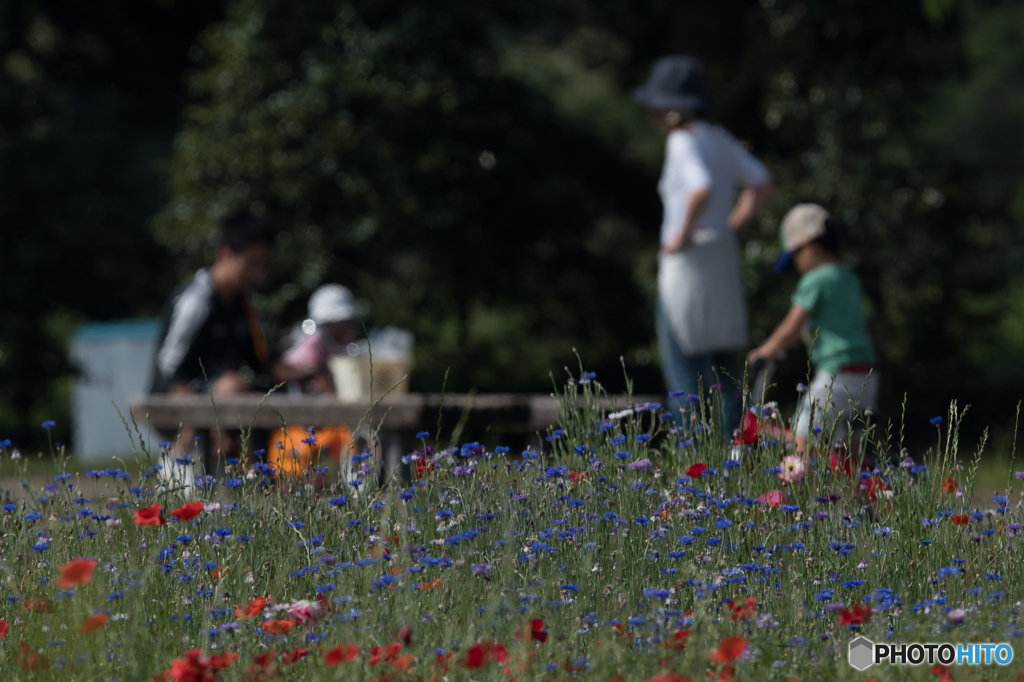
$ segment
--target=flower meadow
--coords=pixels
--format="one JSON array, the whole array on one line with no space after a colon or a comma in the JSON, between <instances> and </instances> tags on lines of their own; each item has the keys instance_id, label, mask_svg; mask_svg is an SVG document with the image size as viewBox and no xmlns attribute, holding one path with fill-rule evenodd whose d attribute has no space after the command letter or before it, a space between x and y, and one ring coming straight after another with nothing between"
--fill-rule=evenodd
<instances>
[{"instance_id":1,"label":"flower meadow","mask_svg":"<svg viewBox=\"0 0 1024 682\"><path fill-rule=\"evenodd\" d=\"M51 482L37 490L26 482L4 493L0 570L0 679L7 680L437 680L942 680L1016 679L1024 660L1005 666L876 666L859 673L846 663L846 644L860 633L877 642L1018 642L1022 576L1019 472L985 509L969 506L979 452L961 462L957 438L958 411L936 420L937 442L927 453L902 452L898 436L869 427L860 452L831 451L825 432L807 459L796 456L784 437L786 422L772 404L745 406L745 429L735 444L717 430L717 386L702 396L683 396L686 418L675 418L659 404L628 404L612 414L601 408L604 389L591 373L559 386L560 420L537 447L519 453L471 442L440 450L440 434L418 433L418 449L407 456L413 478L374 481L375 453L358 453L321 489L277 476L270 466L229 460L219 480L196 472L196 486L180 486L160 475L161 446L152 449L137 430L137 466L86 472L104 492L86 497L58 447ZM10 482L24 477L24 463L4 441L1 474Z\"/></svg>"}]
</instances>

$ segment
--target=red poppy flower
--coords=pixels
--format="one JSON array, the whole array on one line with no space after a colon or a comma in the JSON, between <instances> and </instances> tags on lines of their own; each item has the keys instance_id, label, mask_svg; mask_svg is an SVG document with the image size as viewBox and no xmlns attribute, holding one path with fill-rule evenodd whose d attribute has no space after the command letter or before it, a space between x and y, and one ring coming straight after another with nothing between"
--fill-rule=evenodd
<instances>
[{"instance_id":1,"label":"red poppy flower","mask_svg":"<svg viewBox=\"0 0 1024 682\"><path fill-rule=\"evenodd\" d=\"M0 619L0 638L3 638L7 633L9 629L9 626L4 620Z\"/></svg>"},{"instance_id":2,"label":"red poppy flower","mask_svg":"<svg viewBox=\"0 0 1024 682\"><path fill-rule=\"evenodd\" d=\"M270 682L277 669L274 664L277 652L273 649L253 658L253 663L246 668L243 678L248 682Z\"/></svg>"},{"instance_id":3,"label":"red poppy flower","mask_svg":"<svg viewBox=\"0 0 1024 682\"><path fill-rule=\"evenodd\" d=\"M405 645L410 645L412 638L412 628L406 624L401 626L399 632L398 637L401 642Z\"/></svg>"},{"instance_id":4,"label":"red poppy flower","mask_svg":"<svg viewBox=\"0 0 1024 682\"><path fill-rule=\"evenodd\" d=\"M938 682L952 682L953 678L950 672L950 666L936 664L929 670L932 674L940 678Z\"/></svg>"},{"instance_id":5,"label":"red poppy flower","mask_svg":"<svg viewBox=\"0 0 1024 682\"><path fill-rule=\"evenodd\" d=\"M226 652L223 654L211 656L209 666L212 669L219 670L223 670L227 668L239 658L239 654L232 652Z\"/></svg>"},{"instance_id":6,"label":"red poppy flower","mask_svg":"<svg viewBox=\"0 0 1024 682\"><path fill-rule=\"evenodd\" d=\"M726 662L738 659L743 653L747 647L748 643L747 639L741 636L730 636L721 641L718 648L711 651L710 655L711 659L717 662Z\"/></svg>"},{"instance_id":7,"label":"red poppy flower","mask_svg":"<svg viewBox=\"0 0 1024 682\"><path fill-rule=\"evenodd\" d=\"M739 682L735 677L735 669L731 663L725 663L718 672L718 678L713 682ZM706 676L710 679L713 675L710 674ZM787 682L784 679L783 682Z\"/></svg>"},{"instance_id":8,"label":"red poppy flower","mask_svg":"<svg viewBox=\"0 0 1024 682\"><path fill-rule=\"evenodd\" d=\"M957 515L951 515L950 519L955 525L962 526L967 525L969 521L969 516L962 514Z\"/></svg>"},{"instance_id":9,"label":"red poppy flower","mask_svg":"<svg viewBox=\"0 0 1024 682\"><path fill-rule=\"evenodd\" d=\"M262 630L268 634L277 635L285 635L294 627L295 622L289 619L276 620L272 619L264 621L262 625Z\"/></svg>"},{"instance_id":10,"label":"red poppy flower","mask_svg":"<svg viewBox=\"0 0 1024 682\"><path fill-rule=\"evenodd\" d=\"M948 477L942 484L941 489L943 493L954 493L957 488L957 483L952 477Z\"/></svg>"},{"instance_id":11,"label":"red poppy flower","mask_svg":"<svg viewBox=\"0 0 1024 682\"><path fill-rule=\"evenodd\" d=\"M506 650L502 643L482 642L468 649L465 663L466 667L475 668L479 668L488 663L495 661L503 663L508 661L508 655Z\"/></svg>"},{"instance_id":12,"label":"red poppy flower","mask_svg":"<svg viewBox=\"0 0 1024 682\"><path fill-rule=\"evenodd\" d=\"M360 649L356 644L342 644L326 652L324 657L326 665L331 666L335 666L345 662L351 662L358 656Z\"/></svg>"},{"instance_id":13,"label":"red poppy flower","mask_svg":"<svg viewBox=\"0 0 1024 682\"><path fill-rule=\"evenodd\" d=\"M46 614L53 613L53 606L51 601L45 598L39 598L35 599L30 599L25 601L25 608L31 613Z\"/></svg>"},{"instance_id":14,"label":"red poppy flower","mask_svg":"<svg viewBox=\"0 0 1024 682\"><path fill-rule=\"evenodd\" d=\"M32 652L26 642L21 641L19 642L21 650L17 654L18 666L23 670L29 672L34 672L50 668L49 660L44 656Z\"/></svg>"},{"instance_id":15,"label":"red poppy flower","mask_svg":"<svg viewBox=\"0 0 1024 682\"><path fill-rule=\"evenodd\" d=\"M282 663L287 665L295 662L308 655L309 651L303 647L298 647L289 651L285 651L282 659Z\"/></svg>"},{"instance_id":16,"label":"red poppy flower","mask_svg":"<svg viewBox=\"0 0 1024 682\"><path fill-rule=\"evenodd\" d=\"M754 597L748 597L737 603L734 601L730 618L734 622L742 622L752 618L757 614L755 609L756 601Z\"/></svg>"},{"instance_id":17,"label":"red poppy flower","mask_svg":"<svg viewBox=\"0 0 1024 682\"><path fill-rule=\"evenodd\" d=\"M62 569L62 573L61 577L56 584L61 587L66 589L89 583L92 578L95 566L97 561L89 559L75 559L65 564Z\"/></svg>"},{"instance_id":18,"label":"red poppy flower","mask_svg":"<svg viewBox=\"0 0 1024 682\"><path fill-rule=\"evenodd\" d=\"M164 678L180 682L212 682L213 675L209 670L210 660L200 649L190 649L181 657L173 661L170 670L164 672Z\"/></svg>"},{"instance_id":19,"label":"red poppy flower","mask_svg":"<svg viewBox=\"0 0 1024 682\"><path fill-rule=\"evenodd\" d=\"M671 639L662 642L661 647L678 650L684 650L686 643L686 641L690 634L690 632L685 630L675 632Z\"/></svg>"},{"instance_id":20,"label":"red poppy flower","mask_svg":"<svg viewBox=\"0 0 1024 682\"><path fill-rule=\"evenodd\" d=\"M137 525L146 526L154 526L165 525L166 522L161 515L161 507L158 503L148 507L140 508L134 513L133 518Z\"/></svg>"},{"instance_id":21,"label":"red poppy flower","mask_svg":"<svg viewBox=\"0 0 1024 682\"><path fill-rule=\"evenodd\" d=\"M545 642L548 636L547 632L544 628L544 621L538 617L530 621L529 634L524 634L523 628L518 629L515 634L516 639L524 640L528 637L528 641L534 641Z\"/></svg>"},{"instance_id":22,"label":"red poppy flower","mask_svg":"<svg viewBox=\"0 0 1024 682\"><path fill-rule=\"evenodd\" d=\"M734 444L752 445L757 443L758 435L758 429L757 418L755 414L751 412L747 412L743 418L742 433L734 438Z\"/></svg>"},{"instance_id":23,"label":"red poppy flower","mask_svg":"<svg viewBox=\"0 0 1024 682\"><path fill-rule=\"evenodd\" d=\"M413 654L404 654L396 657L391 663L392 667L400 671L406 671L414 662L415 658Z\"/></svg>"},{"instance_id":24,"label":"red poppy flower","mask_svg":"<svg viewBox=\"0 0 1024 682\"><path fill-rule=\"evenodd\" d=\"M235 616L241 619L247 619L261 612L265 608L266 604L264 597L260 596L248 603L244 608L241 606L236 607Z\"/></svg>"},{"instance_id":25,"label":"red poppy flower","mask_svg":"<svg viewBox=\"0 0 1024 682\"><path fill-rule=\"evenodd\" d=\"M79 629L79 634L88 634L104 626L108 620L108 616L104 613L98 612L87 617Z\"/></svg>"},{"instance_id":26,"label":"red poppy flower","mask_svg":"<svg viewBox=\"0 0 1024 682\"><path fill-rule=\"evenodd\" d=\"M687 470L687 475L691 478L700 478L707 469L707 465L702 463L697 463L690 466Z\"/></svg>"},{"instance_id":27,"label":"red poppy flower","mask_svg":"<svg viewBox=\"0 0 1024 682\"><path fill-rule=\"evenodd\" d=\"M204 508L204 504L199 501L193 501L177 508L172 511L172 517L179 520L186 521L193 519L200 515Z\"/></svg>"},{"instance_id":28,"label":"red poppy flower","mask_svg":"<svg viewBox=\"0 0 1024 682\"><path fill-rule=\"evenodd\" d=\"M370 652L371 656L370 661L371 666L376 666L381 660L386 661L392 661L400 652L403 645L399 642L392 642L384 647L376 646L372 648Z\"/></svg>"},{"instance_id":29,"label":"red poppy flower","mask_svg":"<svg viewBox=\"0 0 1024 682\"><path fill-rule=\"evenodd\" d=\"M870 622L872 610L869 606L863 606L855 603L852 609L843 609L840 614L838 625L842 626L847 625L862 625Z\"/></svg>"}]
</instances>

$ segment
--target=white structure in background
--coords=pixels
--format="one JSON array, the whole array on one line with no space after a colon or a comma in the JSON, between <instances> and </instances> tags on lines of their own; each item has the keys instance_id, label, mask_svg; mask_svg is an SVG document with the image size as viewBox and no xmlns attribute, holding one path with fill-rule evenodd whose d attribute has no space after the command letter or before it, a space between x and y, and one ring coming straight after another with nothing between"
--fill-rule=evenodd
<instances>
[{"instance_id":1,"label":"white structure in background","mask_svg":"<svg viewBox=\"0 0 1024 682\"><path fill-rule=\"evenodd\" d=\"M148 392L153 378L153 360L160 331L160 320L126 320L87 324L80 327L71 340L70 359L82 374L72 384L74 452L82 461L110 464L110 457L132 452L131 444L114 404L128 420L128 408L130 397ZM135 415L143 434L147 436L143 415Z\"/></svg>"},{"instance_id":2,"label":"white structure in background","mask_svg":"<svg viewBox=\"0 0 1024 682\"><path fill-rule=\"evenodd\" d=\"M329 363L339 399L345 402L358 402L369 399L372 395L375 400L389 392L393 395L402 395L408 393L408 375L412 368L414 337L412 331L391 326L380 329L374 328L369 331L369 338L350 344L346 354L331 356ZM371 353L373 383L371 388Z\"/></svg>"}]
</instances>

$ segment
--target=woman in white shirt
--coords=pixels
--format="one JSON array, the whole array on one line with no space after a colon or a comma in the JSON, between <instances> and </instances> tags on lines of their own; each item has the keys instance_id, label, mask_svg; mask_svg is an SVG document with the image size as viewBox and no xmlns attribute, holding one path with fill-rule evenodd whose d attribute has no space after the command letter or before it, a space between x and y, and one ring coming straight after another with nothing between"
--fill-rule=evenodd
<instances>
[{"instance_id":1,"label":"woman in white shirt","mask_svg":"<svg viewBox=\"0 0 1024 682\"><path fill-rule=\"evenodd\" d=\"M683 396L713 393L719 397L724 435L729 437L740 422L738 351L749 344L747 317L737 233L752 220L771 192L770 176L764 165L744 149L726 130L706 119L710 107L702 65L686 56L668 56L657 61L646 84L635 92L635 99L647 108L652 124L667 135L665 162L658 188L664 206L659 263L656 324L663 371L674 413L680 413Z\"/></svg>"}]
</instances>

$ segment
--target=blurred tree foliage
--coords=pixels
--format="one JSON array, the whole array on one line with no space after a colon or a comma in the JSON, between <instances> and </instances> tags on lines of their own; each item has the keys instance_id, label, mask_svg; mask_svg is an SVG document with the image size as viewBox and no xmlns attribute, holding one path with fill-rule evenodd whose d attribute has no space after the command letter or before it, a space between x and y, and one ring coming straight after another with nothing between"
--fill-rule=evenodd
<instances>
[{"instance_id":1,"label":"blurred tree foliage","mask_svg":"<svg viewBox=\"0 0 1024 682\"><path fill-rule=\"evenodd\" d=\"M171 284L207 260L218 217L242 205L269 217L283 228L272 279L258 303L281 326L302 318L308 294L322 281L341 281L370 303L369 323L406 325L418 334L414 388L437 391L450 366L449 389L546 390L548 371L574 364L571 347L614 388L621 388L620 354L641 391L661 390L651 318L660 207L655 190L663 146L628 97L657 57L671 52L694 54L709 65L717 119L770 164L779 189L761 221L745 235L752 327L756 342L782 317L796 279L770 275L781 215L796 201L821 201L846 223L845 256L863 278L883 367L888 412L897 414L906 392L911 433L955 399L974 405L974 427L1003 422L1017 400L1024 373L1014 361L1024 346L1019 224L1023 217L1019 67L1024 58L1024 12L1009 2L943 0L811 3L804 0L667 0L501 3L232 0L223 21L209 24L218 8L174 4L120 12L117 28L73 15L57 35L70 37L81 23L127 59L83 75L57 77L58 69L82 68L66 46L44 54L33 14L5 5L1 51L10 92L31 93L32 110L0 100L6 222L33 231L49 281L28 266L2 275L5 297L14 289L21 322L4 319L0 348L11 359L10 329L50 339L22 357L19 399L5 376L0 386L0 414L40 417L64 368L60 336L73 320L152 311ZM88 130L108 130L104 156L81 152L89 170L61 185L66 157L40 151ZM149 161L163 154L186 92L190 99L167 166L169 201L151 224L167 258L138 230L161 196ZM794 352L778 379L783 400L806 370L805 356ZM93 261L120 248L138 254L115 276L103 275ZM120 216L70 209L61 199L71 191L83 201L116 206ZM115 37L134 32L159 37L146 48ZM46 130L71 131L33 139L40 121L65 121ZM113 75L139 86L108 91L101 81ZM45 245L72 244L57 257ZM40 179L32 193L21 189L31 176ZM56 224L82 236L56 236ZM183 87L184 55L193 60Z\"/></svg>"},{"instance_id":2,"label":"blurred tree foliage","mask_svg":"<svg viewBox=\"0 0 1024 682\"><path fill-rule=\"evenodd\" d=\"M650 295L644 289L654 265L648 227L658 221L650 170L629 158L632 146L656 149L645 133L627 135L622 144L602 144L584 120L560 116L549 96L515 75L537 57L504 45L503 30L511 31L540 5L505 15L497 3L294 3L245 0L232 5L230 20L204 34L202 67L190 82L200 101L190 108L172 160L172 200L156 224L163 244L199 258L208 254L219 217L241 205L287 226L277 262L276 284L261 304L271 318L301 319L309 292L323 280L342 281L371 301L373 323L399 324L417 333L417 359L413 387L439 391L449 367L449 389L550 390L549 370L561 371L577 345L589 367L621 376L617 357L625 352L634 364L650 366ZM622 117L638 125L643 114L627 103L615 102L617 111L596 120L618 131ZM614 102L616 88L578 63L600 100ZM589 47L599 70L604 44L597 35Z\"/></svg>"},{"instance_id":3,"label":"blurred tree foliage","mask_svg":"<svg viewBox=\"0 0 1024 682\"><path fill-rule=\"evenodd\" d=\"M114 0L98 4L53 0L26 2L0 0L0 255L0 436L26 447L40 444L42 420L57 419L56 439L67 440L69 425L67 340L81 321L158 313L161 298L174 283L165 253L153 239L146 222L166 199L155 161L167 157L185 95L180 83L187 48L202 27L222 15L216 6L179 8L171 4Z\"/></svg>"}]
</instances>

